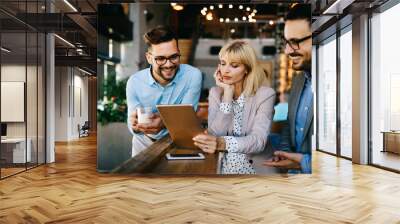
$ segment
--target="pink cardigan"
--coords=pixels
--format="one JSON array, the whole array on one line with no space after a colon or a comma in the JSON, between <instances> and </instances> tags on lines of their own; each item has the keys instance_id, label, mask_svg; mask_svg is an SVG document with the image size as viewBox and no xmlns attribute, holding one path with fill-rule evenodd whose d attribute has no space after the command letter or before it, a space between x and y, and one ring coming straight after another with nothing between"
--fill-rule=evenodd
<instances>
[{"instance_id":1,"label":"pink cardigan","mask_svg":"<svg viewBox=\"0 0 400 224\"><path fill-rule=\"evenodd\" d=\"M259 88L254 96L245 97L245 102L241 135L242 136L236 137L238 142L239 152L249 154L262 152L266 147L268 136L270 132L274 110L275 95L275 91L271 88L264 86ZM227 114L222 113L219 108L223 91L223 89L219 87L210 88L209 97L208 133L217 136L233 136L233 113Z\"/></svg>"}]
</instances>

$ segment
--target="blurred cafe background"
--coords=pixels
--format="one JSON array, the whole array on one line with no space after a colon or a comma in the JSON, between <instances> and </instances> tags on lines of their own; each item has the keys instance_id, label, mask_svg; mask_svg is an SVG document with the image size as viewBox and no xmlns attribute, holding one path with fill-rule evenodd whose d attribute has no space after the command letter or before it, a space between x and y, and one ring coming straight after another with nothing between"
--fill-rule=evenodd
<instances>
[{"instance_id":1,"label":"blurred cafe background","mask_svg":"<svg viewBox=\"0 0 400 224\"><path fill-rule=\"evenodd\" d=\"M202 91L197 115L207 124L208 104L207 100L209 89L216 85L213 76L219 61L218 54L223 45L234 39L243 39L250 43L256 51L259 62L268 74L268 78L273 88L280 94L285 94L290 90L293 73L290 62L285 54L282 40L284 24L284 17L291 5L282 3L276 4L221 4L157 3L124 3L120 4L103 4L98 6L98 22L99 28L97 69L99 85L98 120L101 124L101 132L98 136L102 150L99 150L100 160L99 164L109 164L116 155L115 150L106 150L121 144L121 136L125 136L125 144L130 145L130 137L125 123L126 115L125 84L128 78L136 72L149 66L145 57L146 45L141 36L147 31L159 25L166 25L171 27L178 36L178 44L181 54L180 63L193 65L201 70L203 76ZM278 133L282 122L276 122L272 128L274 133ZM115 122L120 122L118 128L119 132L115 134ZM279 134L273 140L279 140ZM113 139L119 139L115 143Z\"/></svg>"}]
</instances>

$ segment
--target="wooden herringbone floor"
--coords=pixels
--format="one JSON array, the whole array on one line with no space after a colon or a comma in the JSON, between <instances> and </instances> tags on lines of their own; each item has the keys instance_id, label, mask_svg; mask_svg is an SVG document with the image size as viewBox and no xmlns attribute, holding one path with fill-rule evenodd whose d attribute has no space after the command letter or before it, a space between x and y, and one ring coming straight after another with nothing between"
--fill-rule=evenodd
<instances>
[{"instance_id":1,"label":"wooden herringbone floor","mask_svg":"<svg viewBox=\"0 0 400 224\"><path fill-rule=\"evenodd\" d=\"M374 223L400 223L400 175L368 166L352 165L350 161L336 158L316 151L313 155L313 175L250 177L192 177L188 178L166 177L159 178L149 177L130 177L96 173L96 144L94 136L66 144L56 144L56 163L40 167L0 181L0 223L179 223Z\"/></svg>"}]
</instances>

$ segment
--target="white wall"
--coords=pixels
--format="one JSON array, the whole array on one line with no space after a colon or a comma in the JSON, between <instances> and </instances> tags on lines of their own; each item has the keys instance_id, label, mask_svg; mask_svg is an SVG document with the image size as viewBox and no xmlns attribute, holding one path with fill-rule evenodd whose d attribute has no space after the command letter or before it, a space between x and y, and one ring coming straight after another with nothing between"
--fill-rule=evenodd
<instances>
[{"instance_id":1,"label":"white wall","mask_svg":"<svg viewBox=\"0 0 400 224\"><path fill-rule=\"evenodd\" d=\"M68 141L79 138L78 134L78 124L83 125L85 121L88 121L88 78L81 72L75 68L69 67L56 67L56 75L55 108L55 122L56 128L55 137L55 141Z\"/></svg>"}]
</instances>

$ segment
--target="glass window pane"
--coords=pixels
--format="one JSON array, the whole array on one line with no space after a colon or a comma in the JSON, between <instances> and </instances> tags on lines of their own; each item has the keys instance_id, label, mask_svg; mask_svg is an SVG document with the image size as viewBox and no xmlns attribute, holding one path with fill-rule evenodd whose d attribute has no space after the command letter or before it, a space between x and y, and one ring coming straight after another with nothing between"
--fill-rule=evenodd
<instances>
[{"instance_id":1,"label":"glass window pane","mask_svg":"<svg viewBox=\"0 0 400 224\"><path fill-rule=\"evenodd\" d=\"M26 161L30 159L30 150L26 151L26 146L29 150L29 144L26 144L26 134L25 107L26 73L26 32L1 32L1 46L6 50L1 50L1 115L1 121L6 130L1 140L1 172L2 178L25 170Z\"/></svg>"},{"instance_id":2,"label":"glass window pane","mask_svg":"<svg viewBox=\"0 0 400 224\"><path fill-rule=\"evenodd\" d=\"M398 53L400 50L400 45L396 44L400 38L400 34L397 29L393 29L393 27L398 27L398 21L400 21L400 4L397 5L382 13L374 15L371 20L372 32L372 52L371 56L372 60L372 71L371 84L372 90L371 109L372 123L371 127L372 139L372 163L393 169L400 170L400 105L399 101L400 91L400 70L398 64ZM384 136L383 132L387 132Z\"/></svg>"},{"instance_id":3,"label":"glass window pane","mask_svg":"<svg viewBox=\"0 0 400 224\"><path fill-rule=\"evenodd\" d=\"M341 35L340 40L340 70L341 68L340 77L340 117L341 125L340 123L341 131L341 147L340 145L341 155L350 158L352 157L352 34L351 30Z\"/></svg>"},{"instance_id":4,"label":"glass window pane","mask_svg":"<svg viewBox=\"0 0 400 224\"><path fill-rule=\"evenodd\" d=\"M332 40L326 43L319 46L318 51L318 123L318 149L332 153L336 153L336 40L333 36Z\"/></svg>"}]
</instances>

